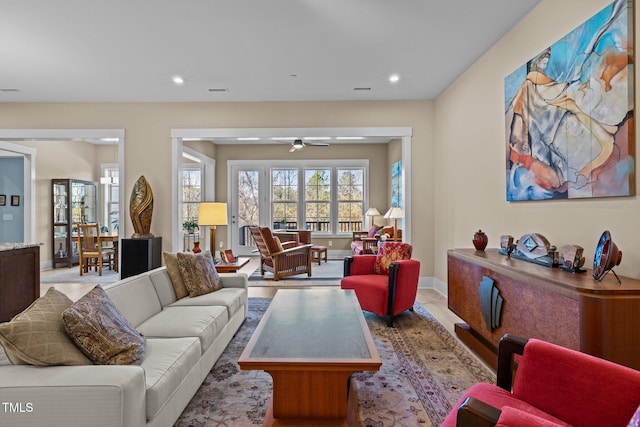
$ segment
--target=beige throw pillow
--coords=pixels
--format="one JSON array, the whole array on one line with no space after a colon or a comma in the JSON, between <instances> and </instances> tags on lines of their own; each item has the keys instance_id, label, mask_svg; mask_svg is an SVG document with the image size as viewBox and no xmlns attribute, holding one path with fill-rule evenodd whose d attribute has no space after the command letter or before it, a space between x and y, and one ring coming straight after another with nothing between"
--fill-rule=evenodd
<instances>
[{"instance_id":1,"label":"beige throw pillow","mask_svg":"<svg viewBox=\"0 0 640 427\"><path fill-rule=\"evenodd\" d=\"M177 253L178 264L183 281L189 292L189 296L193 297L209 293L217 290L221 288L220 279L219 275L216 271L210 251L206 251L198 254Z\"/></svg>"},{"instance_id":2,"label":"beige throw pillow","mask_svg":"<svg viewBox=\"0 0 640 427\"><path fill-rule=\"evenodd\" d=\"M163 252L163 256L166 268L176 295L177 299L183 298L189 295L189 292L185 285L181 275L178 263L177 255L174 253Z\"/></svg>"},{"instance_id":3,"label":"beige throw pillow","mask_svg":"<svg viewBox=\"0 0 640 427\"><path fill-rule=\"evenodd\" d=\"M67 332L78 346L94 363L109 365L130 364L142 359L145 352L145 339L140 333L136 331L118 311L103 289L98 285L62 313L63 321Z\"/></svg>"},{"instance_id":4,"label":"beige throw pillow","mask_svg":"<svg viewBox=\"0 0 640 427\"><path fill-rule=\"evenodd\" d=\"M9 322L0 324L0 341L9 360L14 364L29 364L42 366L53 365L89 365L93 363L76 346L65 331L62 316L63 311L74 303L66 295L52 287L45 295L38 299L21 313L17 315Z\"/></svg>"}]
</instances>

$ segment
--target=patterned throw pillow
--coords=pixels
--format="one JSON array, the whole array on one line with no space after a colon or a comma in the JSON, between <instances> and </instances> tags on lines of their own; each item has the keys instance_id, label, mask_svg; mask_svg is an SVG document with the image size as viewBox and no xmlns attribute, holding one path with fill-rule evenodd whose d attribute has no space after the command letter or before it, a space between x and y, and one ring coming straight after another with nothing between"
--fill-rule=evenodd
<instances>
[{"instance_id":1,"label":"patterned throw pillow","mask_svg":"<svg viewBox=\"0 0 640 427\"><path fill-rule=\"evenodd\" d=\"M409 243L393 242L386 242L381 244L375 261L374 268L375 273L386 275L389 273L389 266L393 261L400 260L406 260L411 259L412 251L412 247Z\"/></svg>"},{"instance_id":2,"label":"patterned throw pillow","mask_svg":"<svg viewBox=\"0 0 640 427\"><path fill-rule=\"evenodd\" d=\"M215 291L221 288L220 278L215 268L210 251L206 251L198 254L178 253L177 255L178 263L181 275L190 297L194 297Z\"/></svg>"},{"instance_id":3,"label":"patterned throw pillow","mask_svg":"<svg viewBox=\"0 0 640 427\"><path fill-rule=\"evenodd\" d=\"M367 237L371 238L375 237L376 233L383 227L374 224L369 230L367 234Z\"/></svg>"},{"instance_id":4,"label":"patterned throw pillow","mask_svg":"<svg viewBox=\"0 0 640 427\"><path fill-rule=\"evenodd\" d=\"M101 286L99 284L63 312L62 317L67 333L87 356L96 364L112 365L131 364L144 358L146 344L144 337L130 325L126 319L120 314Z\"/></svg>"},{"instance_id":5,"label":"patterned throw pillow","mask_svg":"<svg viewBox=\"0 0 640 427\"><path fill-rule=\"evenodd\" d=\"M176 299L181 299L189 295L189 292L184 283L179 267L178 263L177 254L173 253L163 252L163 256L166 268L176 295Z\"/></svg>"},{"instance_id":6,"label":"patterned throw pillow","mask_svg":"<svg viewBox=\"0 0 640 427\"><path fill-rule=\"evenodd\" d=\"M9 322L0 324L0 341L9 360L14 364L29 364L41 366L54 365L91 365L92 363L80 350L69 337L65 331L61 316L64 310L74 303L66 295L52 287L45 295L38 299L21 313L17 315Z\"/></svg>"}]
</instances>

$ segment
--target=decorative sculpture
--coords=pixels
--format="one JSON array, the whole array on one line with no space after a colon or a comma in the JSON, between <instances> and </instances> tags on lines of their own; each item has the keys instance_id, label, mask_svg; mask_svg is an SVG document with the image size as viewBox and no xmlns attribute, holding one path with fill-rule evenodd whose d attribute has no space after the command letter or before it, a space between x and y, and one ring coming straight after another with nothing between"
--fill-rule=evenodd
<instances>
[{"instance_id":1,"label":"decorative sculpture","mask_svg":"<svg viewBox=\"0 0 640 427\"><path fill-rule=\"evenodd\" d=\"M582 255L583 253L583 248L578 245L563 245L561 248L561 256L562 262L560 266L561 270L576 273L583 273L587 271L580 268L584 265L585 259Z\"/></svg>"},{"instance_id":2,"label":"decorative sculpture","mask_svg":"<svg viewBox=\"0 0 640 427\"><path fill-rule=\"evenodd\" d=\"M555 246L550 245L549 241L545 237L538 233L530 233L522 236L517 242L510 255L511 257L538 264L550 267L557 267L559 264L559 257ZM509 255L508 251L511 246L507 236L501 237L501 247L500 254Z\"/></svg>"},{"instance_id":3,"label":"decorative sculpture","mask_svg":"<svg viewBox=\"0 0 640 427\"><path fill-rule=\"evenodd\" d=\"M612 268L620 264L622 257L622 253L612 239L609 231L605 229L599 240L594 254L593 271L593 276L596 281L601 281L609 270L612 272L620 285L621 281L613 269Z\"/></svg>"},{"instance_id":4,"label":"decorative sculpture","mask_svg":"<svg viewBox=\"0 0 640 427\"><path fill-rule=\"evenodd\" d=\"M153 209L153 194L150 186L144 176L141 176L134 185L130 199L130 215L134 229L133 239L153 238L155 236L150 233L150 229Z\"/></svg>"},{"instance_id":5,"label":"decorative sculpture","mask_svg":"<svg viewBox=\"0 0 640 427\"><path fill-rule=\"evenodd\" d=\"M507 256L510 256L512 252L515 247L513 236L509 235L502 235L500 238L500 253Z\"/></svg>"}]
</instances>

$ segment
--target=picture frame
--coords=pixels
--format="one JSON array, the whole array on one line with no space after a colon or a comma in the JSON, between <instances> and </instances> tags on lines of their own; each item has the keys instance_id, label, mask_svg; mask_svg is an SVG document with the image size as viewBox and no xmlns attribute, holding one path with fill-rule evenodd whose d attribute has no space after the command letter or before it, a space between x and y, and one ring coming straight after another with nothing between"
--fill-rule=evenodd
<instances>
[{"instance_id":1,"label":"picture frame","mask_svg":"<svg viewBox=\"0 0 640 427\"><path fill-rule=\"evenodd\" d=\"M0 206L6 206L6 195L0 195Z\"/></svg>"},{"instance_id":2,"label":"picture frame","mask_svg":"<svg viewBox=\"0 0 640 427\"><path fill-rule=\"evenodd\" d=\"M232 251L233 250L228 249L224 251L225 257L227 263L233 263L237 261L237 260L235 256Z\"/></svg>"},{"instance_id":3,"label":"picture frame","mask_svg":"<svg viewBox=\"0 0 640 427\"><path fill-rule=\"evenodd\" d=\"M220 258L223 263L228 263L227 258L226 260L226 255L224 250L220 250L219 252Z\"/></svg>"},{"instance_id":4,"label":"picture frame","mask_svg":"<svg viewBox=\"0 0 640 427\"><path fill-rule=\"evenodd\" d=\"M18 195L12 195L11 198L11 206L19 206L20 204L20 196Z\"/></svg>"}]
</instances>

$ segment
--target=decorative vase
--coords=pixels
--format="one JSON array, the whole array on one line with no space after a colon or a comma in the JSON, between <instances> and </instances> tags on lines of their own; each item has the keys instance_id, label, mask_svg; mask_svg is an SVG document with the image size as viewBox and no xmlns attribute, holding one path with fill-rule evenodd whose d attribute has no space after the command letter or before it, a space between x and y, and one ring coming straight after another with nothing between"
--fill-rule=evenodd
<instances>
[{"instance_id":1,"label":"decorative vase","mask_svg":"<svg viewBox=\"0 0 640 427\"><path fill-rule=\"evenodd\" d=\"M480 230L474 234L473 241L472 241L475 248L479 251L483 251L486 247L488 243L488 238L485 233Z\"/></svg>"},{"instance_id":2,"label":"decorative vase","mask_svg":"<svg viewBox=\"0 0 640 427\"><path fill-rule=\"evenodd\" d=\"M152 238L155 236L150 233L150 228L153 210L153 194L150 186L144 176L141 176L136 182L133 188L130 199L130 214L133 226L135 232L132 236L133 239L144 238Z\"/></svg>"},{"instance_id":3,"label":"decorative vase","mask_svg":"<svg viewBox=\"0 0 640 427\"><path fill-rule=\"evenodd\" d=\"M201 242L197 241L195 242L194 243L194 247L192 251L194 253L199 253L201 252L200 243Z\"/></svg>"}]
</instances>

